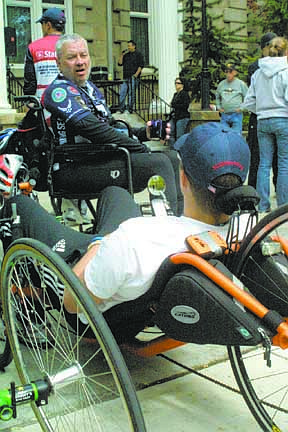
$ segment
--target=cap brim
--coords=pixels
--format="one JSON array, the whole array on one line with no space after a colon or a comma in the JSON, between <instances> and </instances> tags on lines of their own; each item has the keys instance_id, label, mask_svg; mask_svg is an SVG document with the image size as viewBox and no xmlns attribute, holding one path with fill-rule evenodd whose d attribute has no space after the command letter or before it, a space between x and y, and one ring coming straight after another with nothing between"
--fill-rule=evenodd
<instances>
[{"instance_id":1,"label":"cap brim","mask_svg":"<svg viewBox=\"0 0 288 432\"><path fill-rule=\"evenodd\" d=\"M174 150L175 148L178 152L180 150L182 146L185 142L187 138L188 135L190 135L190 133L187 133L183 135L175 142L174 146Z\"/></svg>"}]
</instances>

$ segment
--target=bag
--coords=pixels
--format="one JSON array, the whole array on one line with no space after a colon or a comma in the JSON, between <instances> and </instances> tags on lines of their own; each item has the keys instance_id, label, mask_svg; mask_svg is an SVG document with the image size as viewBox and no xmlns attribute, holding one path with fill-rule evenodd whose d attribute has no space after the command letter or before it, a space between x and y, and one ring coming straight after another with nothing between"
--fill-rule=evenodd
<instances>
[{"instance_id":1,"label":"bag","mask_svg":"<svg viewBox=\"0 0 288 432\"><path fill-rule=\"evenodd\" d=\"M283 317L288 317L288 269L287 256L280 252L272 255L268 254L268 255L263 254L260 244L256 245L251 254L250 258L247 262L243 276L243 283L258 300L269 309L278 311Z\"/></svg>"},{"instance_id":2,"label":"bag","mask_svg":"<svg viewBox=\"0 0 288 432\"><path fill-rule=\"evenodd\" d=\"M167 336L180 341L201 344L236 345L242 345L255 346L263 340L259 331L259 327L265 330L268 336L272 336L271 331L266 329L261 321L234 300L231 296L218 286L205 275L193 267L189 267L177 273L169 279L161 295L155 316L155 322ZM211 264L227 276L232 279L232 275L226 267L219 260L210 260Z\"/></svg>"}]
</instances>

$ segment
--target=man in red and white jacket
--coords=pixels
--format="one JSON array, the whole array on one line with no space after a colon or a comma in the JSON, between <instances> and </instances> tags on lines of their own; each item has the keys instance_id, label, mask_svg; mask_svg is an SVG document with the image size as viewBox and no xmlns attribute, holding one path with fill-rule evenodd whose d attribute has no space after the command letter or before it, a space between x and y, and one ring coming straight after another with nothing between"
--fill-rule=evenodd
<instances>
[{"instance_id":1,"label":"man in red and white jacket","mask_svg":"<svg viewBox=\"0 0 288 432\"><path fill-rule=\"evenodd\" d=\"M36 22L42 24L42 29L43 37L36 40L29 44L26 54L24 68L24 88L23 90L25 95L36 95L41 101L41 97L45 90L59 73L56 60L55 46L57 41L63 32L64 32L66 20L64 12L57 8L51 8L46 10L40 18Z\"/></svg>"}]
</instances>

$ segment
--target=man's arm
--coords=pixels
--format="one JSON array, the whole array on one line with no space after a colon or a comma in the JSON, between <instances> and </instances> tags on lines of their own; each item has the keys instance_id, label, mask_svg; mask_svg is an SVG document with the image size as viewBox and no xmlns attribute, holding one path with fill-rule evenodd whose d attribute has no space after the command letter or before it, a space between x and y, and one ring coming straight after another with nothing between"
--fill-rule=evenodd
<instances>
[{"instance_id":1,"label":"man's arm","mask_svg":"<svg viewBox=\"0 0 288 432\"><path fill-rule=\"evenodd\" d=\"M127 148L131 152L143 153L149 151L145 144L143 144L139 141L135 140L116 130L107 123L98 121L91 112L90 114L80 120L74 119L73 122L68 122L67 127L71 127L76 135L80 135L87 138L91 141L96 144L102 145L109 144L113 144Z\"/></svg>"},{"instance_id":2,"label":"man's arm","mask_svg":"<svg viewBox=\"0 0 288 432\"><path fill-rule=\"evenodd\" d=\"M125 54L127 51L125 50L123 51L122 51L119 57L118 64L120 66L124 65L123 64L123 58Z\"/></svg>"},{"instance_id":3,"label":"man's arm","mask_svg":"<svg viewBox=\"0 0 288 432\"><path fill-rule=\"evenodd\" d=\"M140 68L139 66L138 68L134 75L135 79L136 77L137 79L140 74L142 70L141 66Z\"/></svg>"},{"instance_id":4,"label":"man's arm","mask_svg":"<svg viewBox=\"0 0 288 432\"><path fill-rule=\"evenodd\" d=\"M218 111L222 111L222 112L224 111L221 105L221 91L220 84L219 84L216 91L216 107Z\"/></svg>"},{"instance_id":5,"label":"man's arm","mask_svg":"<svg viewBox=\"0 0 288 432\"><path fill-rule=\"evenodd\" d=\"M87 252L78 262L74 267L73 271L82 283L84 287L88 290L85 282L84 275L85 269L87 265L97 252L99 248L100 244L94 244ZM70 313L77 313L77 305L73 297L70 292L65 289L64 292L64 305L66 309ZM103 300L96 296L90 292L96 304L100 304ZM79 313L79 308L78 311Z\"/></svg>"},{"instance_id":6,"label":"man's arm","mask_svg":"<svg viewBox=\"0 0 288 432\"><path fill-rule=\"evenodd\" d=\"M37 86L37 82L34 64L32 56L29 49L28 47L25 58L24 71L24 84L23 91L24 95L34 95L36 94Z\"/></svg>"}]
</instances>

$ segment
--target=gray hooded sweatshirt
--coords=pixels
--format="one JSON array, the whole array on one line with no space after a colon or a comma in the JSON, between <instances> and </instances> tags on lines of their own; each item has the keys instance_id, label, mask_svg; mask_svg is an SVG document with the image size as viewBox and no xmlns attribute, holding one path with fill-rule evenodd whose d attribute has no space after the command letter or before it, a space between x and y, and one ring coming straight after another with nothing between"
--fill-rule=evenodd
<instances>
[{"instance_id":1,"label":"gray hooded sweatshirt","mask_svg":"<svg viewBox=\"0 0 288 432\"><path fill-rule=\"evenodd\" d=\"M288 117L288 69L287 56L282 57L265 57L259 60L259 68L252 76L251 83L241 108L245 108L250 111L257 114L257 119L263 119L279 117Z\"/></svg>"}]
</instances>

